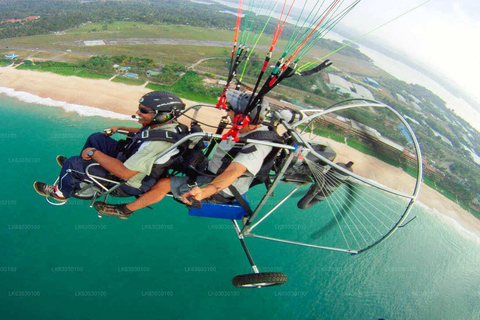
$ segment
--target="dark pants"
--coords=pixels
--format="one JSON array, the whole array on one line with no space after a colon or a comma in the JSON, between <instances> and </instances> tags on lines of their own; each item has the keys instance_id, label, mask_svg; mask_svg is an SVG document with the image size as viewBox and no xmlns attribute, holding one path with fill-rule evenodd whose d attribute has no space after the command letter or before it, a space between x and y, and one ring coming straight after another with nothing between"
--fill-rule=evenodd
<instances>
[{"instance_id":1,"label":"dark pants","mask_svg":"<svg viewBox=\"0 0 480 320\"><path fill-rule=\"evenodd\" d=\"M80 156L73 156L66 160L60 173L59 179L58 188L67 199L77 192L80 188L80 183L88 178L85 172L87 166L93 163L97 163L93 160L85 160ZM103 133L95 133L90 135L81 151L87 148L95 148L103 153L112 157L116 158L120 150L117 148L118 142L110 137L105 136ZM100 166L95 166L89 170L91 174L102 177L106 177L109 173L107 170ZM124 185L121 187L128 194L135 195L141 192L137 189Z\"/></svg>"}]
</instances>

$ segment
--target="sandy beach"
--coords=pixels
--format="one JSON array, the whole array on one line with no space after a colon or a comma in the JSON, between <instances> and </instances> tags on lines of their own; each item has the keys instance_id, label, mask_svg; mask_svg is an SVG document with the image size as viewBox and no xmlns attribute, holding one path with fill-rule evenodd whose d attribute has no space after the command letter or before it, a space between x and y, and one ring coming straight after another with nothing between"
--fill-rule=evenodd
<instances>
[{"instance_id":1,"label":"sandy beach","mask_svg":"<svg viewBox=\"0 0 480 320\"><path fill-rule=\"evenodd\" d=\"M74 77L65 77L50 73L21 70L17 70L11 67L1 67L0 72L0 87L10 88L19 91L27 92L43 98L102 109L126 115L133 115L138 105L138 99L150 90L141 86L133 86L102 80L96 80ZM355 173L367 178L375 180L393 189L405 192L412 192L411 187L414 183L414 179L400 169L391 166L375 158L366 155L341 143L329 141L338 155L336 161L346 162L352 159L355 163ZM480 236L480 221L453 201L446 198L423 183L419 198L419 201L430 208L434 209L443 216L451 218L469 232ZM216 122L222 112L214 109L203 113L199 119L211 123L213 118ZM196 102L183 99L187 106Z\"/></svg>"}]
</instances>

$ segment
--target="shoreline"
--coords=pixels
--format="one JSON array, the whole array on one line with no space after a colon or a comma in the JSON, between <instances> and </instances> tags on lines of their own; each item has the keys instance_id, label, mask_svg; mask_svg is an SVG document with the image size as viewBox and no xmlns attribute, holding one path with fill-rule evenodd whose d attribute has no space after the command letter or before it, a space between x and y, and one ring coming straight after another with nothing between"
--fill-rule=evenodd
<instances>
[{"instance_id":1,"label":"shoreline","mask_svg":"<svg viewBox=\"0 0 480 320\"><path fill-rule=\"evenodd\" d=\"M40 104L63 108L66 112L76 112L83 116L99 116L127 120L136 110L139 98L150 90L141 86L134 86L102 80L81 78L72 76L67 77L50 73L26 70L17 70L11 67L0 67L0 94L15 98L23 102ZM328 140L337 153L337 161L345 162L353 159L355 163L355 171L362 176L370 178L375 176L375 180L393 189L401 189L405 192L411 192L405 186L413 186L414 179L400 169L389 165L375 158L366 155L339 142ZM473 234L480 238L480 220L454 202L448 199L433 189L422 183L421 190L417 201L429 208L453 220L469 233ZM210 123L212 119L217 120L222 111L212 109L201 115L198 120ZM197 102L181 99L189 106ZM62 88L56 91L55 88Z\"/></svg>"},{"instance_id":2,"label":"shoreline","mask_svg":"<svg viewBox=\"0 0 480 320\"><path fill-rule=\"evenodd\" d=\"M39 97L73 105L87 106L129 116L134 113L138 105L138 99L150 90L141 86L133 86L121 83L112 82L107 80L82 78L71 76L63 76L47 72L34 71L28 70L18 70L10 66L5 67L0 67L0 87L8 88L18 91L29 93ZM189 106L195 102L182 99ZM61 90L55 90L55 88L61 88Z\"/></svg>"}]
</instances>

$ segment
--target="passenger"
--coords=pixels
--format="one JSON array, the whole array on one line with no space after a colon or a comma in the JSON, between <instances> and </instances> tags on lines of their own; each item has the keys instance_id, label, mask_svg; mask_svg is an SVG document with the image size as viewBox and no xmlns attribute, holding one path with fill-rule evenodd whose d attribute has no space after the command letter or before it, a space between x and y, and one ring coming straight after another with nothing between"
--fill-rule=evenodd
<instances>
[{"instance_id":1,"label":"passenger","mask_svg":"<svg viewBox=\"0 0 480 320\"><path fill-rule=\"evenodd\" d=\"M198 201L207 200L218 203L230 202L235 198L229 187L233 186L241 194L246 193L256 175L261 168L263 161L273 148L269 146L248 144L240 148L234 148L235 143L229 140L223 140L217 146L213 156L208 165L208 172L213 175L200 175L191 182L189 177L179 177L175 176L161 179L149 191L133 202L126 204L107 204L99 201L94 204L99 213L106 215L115 216L121 219L126 219L135 211L160 201L170 192L178 199L191 206L191 197ZM268 127L261 125L269 109L267 100L262 99L250 114L251 122L240 130L239 137L244 137L254 132L269 131ZM236 115L244 113L250 100L250 94L235 90L228 89L227 94L227 112L232 122Z\"/></svg>"},{"instance_id":2,"label":"passenger","mask_svg":"<svg viewBox=\"0 0 480 320\"><path fill-rule=\"evenodd\" d=\"M171 93L163 91L154 91L146 94L141 98L136 115L143 128L131 128L114 126L101 133L95 133L89 136L83 148L80 156L75 156L67 159L63 156L57 156L57 163L62 167L57 185L53 186L38 181L34 181L34 188L40 195L53 198L58 201L63 202L80 190L83 182L87 177L85 173L86 167L93 163L97 163L101 166L94 166L89 172L97 176L106 177L109 173L127 182L113 192L115 196L126 196L137 195L147 191L158 180L160 171L151 172L160 153L172 145L172 141L149 141L148 136L158 136L163 132L174 132L170 136L182 135L182 127L173 119L185 106L181 99ZM135 135L126 144L122 144L110 137L120 130L127 131ZM161 159L165 162L169 159Z\"/></svg>"}]
</instances>

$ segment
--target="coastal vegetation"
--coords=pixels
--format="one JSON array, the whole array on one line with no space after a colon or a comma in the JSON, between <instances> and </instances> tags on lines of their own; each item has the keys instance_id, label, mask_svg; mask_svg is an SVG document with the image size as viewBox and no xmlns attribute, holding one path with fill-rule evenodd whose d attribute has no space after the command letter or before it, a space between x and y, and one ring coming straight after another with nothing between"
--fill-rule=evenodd
<instances>
[{"instance_id":1,"label":"coastal vegetation","mask_svg":"<svg viewBox=\"0 0 480 320\"><path fill-rule=\"evenodd\" d=\"M417 119L417 123L412 122L411 125L421 142L422 151L428 161L444 174L444 179L435 182L432 186L453 198L467 208L480 211L476 206L471 206L478 196L480 189L480 177L471 172L480 166L473 159L471 153L466 149L468 148L480 155L480 133L446 107L446 103L433 93L422 86L409 84L399 80L394 81L385 81L385 87L389 87L390 92L402 94L408 93L420 100L417 104L420 108L412 108L408 102L401 102L390 97L380 96L376 98L390 105L413 119Z\"/></svg>"},{"instance_id":2,"label":"coastal vegetation","mask_svg":"<svg viewBox=\"0 0 480 320\"><path fill-rule=\"evenodd\" d=\"M0 65L1 67L11 65L12 63L12 61L7 59L0 59Z\"/></svg>"}]
</instances>

